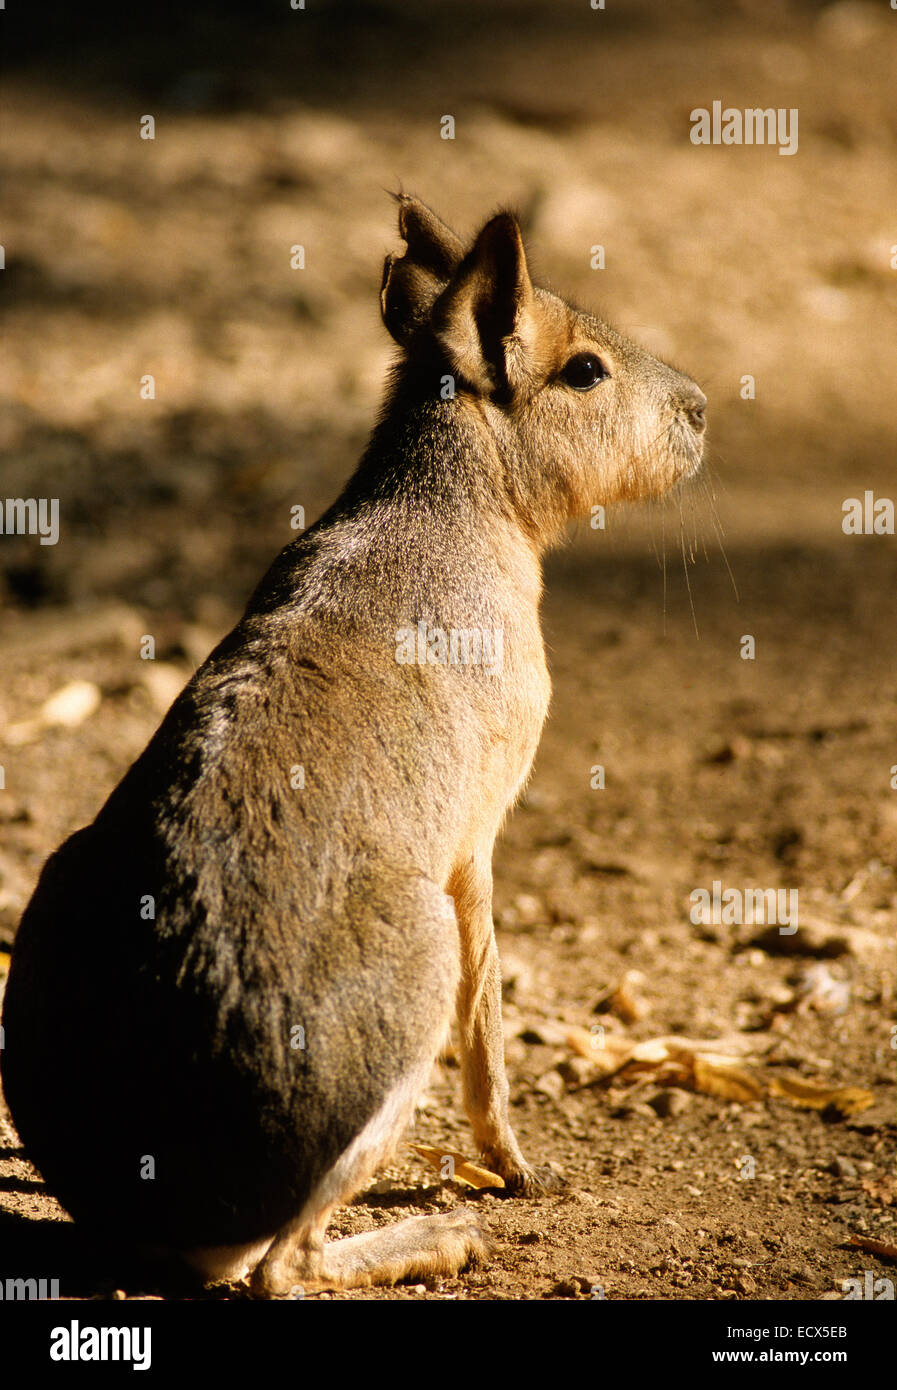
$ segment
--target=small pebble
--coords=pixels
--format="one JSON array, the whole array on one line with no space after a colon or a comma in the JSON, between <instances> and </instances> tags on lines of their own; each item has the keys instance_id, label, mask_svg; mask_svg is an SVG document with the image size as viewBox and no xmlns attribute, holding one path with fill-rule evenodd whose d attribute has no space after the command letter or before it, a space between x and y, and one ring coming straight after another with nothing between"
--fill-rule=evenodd
<instances>
[{"instance_id":1,"label":"small pebble","mask_svg":"<svg viewBox=\"0 0 897 1390\"><path fill-rule=\"evenodd\" d=\"M534 1090L554 1100L559 1100L565 1093L565 1082L557 1070L551 1070L542 1075L534 1084Z\"/></svg>"}]
</instances>

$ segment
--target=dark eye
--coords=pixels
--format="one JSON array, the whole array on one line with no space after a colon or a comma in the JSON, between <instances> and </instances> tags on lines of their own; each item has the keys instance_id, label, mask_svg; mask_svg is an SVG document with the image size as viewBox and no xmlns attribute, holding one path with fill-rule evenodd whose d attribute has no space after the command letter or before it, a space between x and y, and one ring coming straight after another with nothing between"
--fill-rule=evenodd
<instances>
[{"instance_id":1,"label":"dark eye","mask_svg":"<svg viewBox=\"0 0 897 1390\"><path fill-rule=\"evenodd\" d=\"M593 353L579 353L572 357L565 366L561 374L565 383L574 389L581 391L587 390L609 377L610 373L601 360Z\"/></svg>"}]
</instances>

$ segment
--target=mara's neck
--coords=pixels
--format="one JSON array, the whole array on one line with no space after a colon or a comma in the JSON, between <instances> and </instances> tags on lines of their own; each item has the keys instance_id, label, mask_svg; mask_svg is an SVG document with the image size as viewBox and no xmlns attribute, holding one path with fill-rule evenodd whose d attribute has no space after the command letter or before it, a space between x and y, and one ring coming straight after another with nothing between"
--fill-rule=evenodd
<instances>
[{"instance_id":1,"label":"mara's neck","mask_svg":"<svg viewBox=\"0 0 897 1390\"><path fill-rule=\"evenodd\" d=\"M368 503L404 501L443 517L454 514L460 520L512 529L539 556L560 537L566 520L554 498L534 480L528 479L523 464L506 442L501 441L490 418L493 410L462 392L448 400L422 396L401 380L390 394L357 469L340 500L350 510Z\"/></svg>"}]
</instances>

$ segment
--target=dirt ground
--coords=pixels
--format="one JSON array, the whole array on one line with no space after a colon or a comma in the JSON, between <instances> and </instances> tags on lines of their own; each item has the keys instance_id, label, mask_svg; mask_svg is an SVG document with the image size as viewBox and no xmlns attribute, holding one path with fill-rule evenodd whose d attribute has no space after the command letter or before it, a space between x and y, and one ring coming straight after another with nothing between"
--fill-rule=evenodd
<instances>
[{"instance_id":1,"label":"dirt ground","mask_svg":"<svg viewBox=\"0 0 897 1390\"><path fill-rule=\"evenodd\" d=\"M566 1188L530 1202L445 1182L409 1149L335 1221L333 1236L468 1201L482 1209L497 1246L490 1264L436 1284L319 1297L381 1299L837 1299L847 1278L896 1278L893 1262L851 1244L851 1237L895 1242L895 926L897 915L896 537L843 534L843 501L895 495L894 361L897 14L875 4L620 5L617 9L509 4L449 7L437 21L424 4L331 6L247 24L201 6L181 31L94 34L61 23L51 44L36 35L5 77L2 496L60 498L60 543L0 536L0 950L7 951L46 854L94 815L186 679L236 617L271 556L291 538L291 506L313 521L349 475L372 422L390 350L376 304L383 253L398 246L387 188L413 189L467 235L499 204L521 210L537 276L692 373L710 397L706 474L670 505L612 511L604 532L582 524L547 562L544 622L555 697L531 784L496 850L496 924L504 971L507 1056L515 1124L528 1157L564 1173ZM248 1297L241 1287L198 1293L144 1273L128 1280L82 1240L29 1165L0 1106L0 1269L61 1272L63 1296ZM713 102L799 109L800 150L691 145L688 113ZM799 890L800 930L691 922L691 892L722 887ZM409 1141L473 1154L452 1056L435 1072ZM90 682L96 707L76 724L35 718L46 699L73 681ZM607 1054L664 1037L691 1040L647 1049L612 1074ZM142 634L156 637L156 661L138 659ZM137 138L142 114L155 115L155 141ZM455 140L439 138L443 114L455 115ZM606 269L590 269L593 244L605 245ZM144 375L155 376L155 400L139 396Z\"/></svg>"}]
</instances>

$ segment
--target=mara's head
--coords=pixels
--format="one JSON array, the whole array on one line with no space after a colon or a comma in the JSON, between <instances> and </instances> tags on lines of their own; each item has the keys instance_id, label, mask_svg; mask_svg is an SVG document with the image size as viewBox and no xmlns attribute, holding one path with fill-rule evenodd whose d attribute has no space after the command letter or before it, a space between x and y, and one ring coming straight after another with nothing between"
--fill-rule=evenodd
<instances>
[{"instance_id":1,"label":"mara's head","mask_svg":"<svg viewBox=\"0 0 897 1390\"><path fill-rule=\"evenodd\" d=\"M560 519L585 514L595 504L658 497L699 469L706 398L693 380L650 355L607 324L531 283L520 227L512 214L503 212L488 221L468 248L433 212L411 196L399 197L399 232L408 245L404 255L386 257L380 302L386 327L403 350L407 376L429 380L437 396L449 376L461 405L473 405L493 435L522 508L550 506Z\"/></svg>"}]
</instances>

